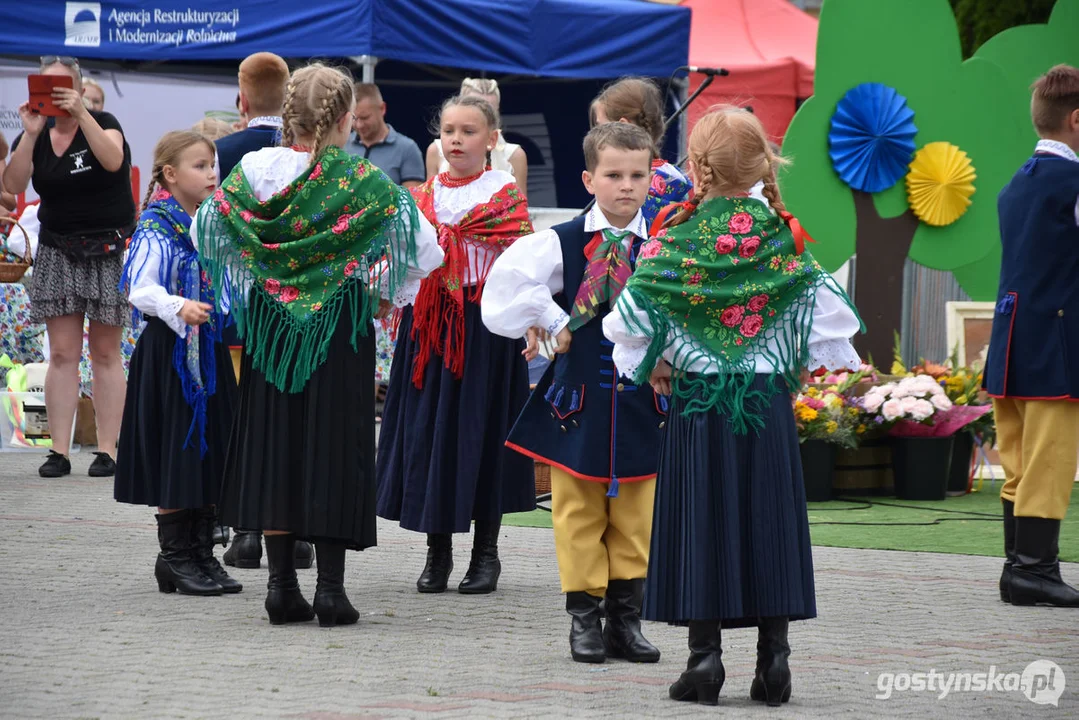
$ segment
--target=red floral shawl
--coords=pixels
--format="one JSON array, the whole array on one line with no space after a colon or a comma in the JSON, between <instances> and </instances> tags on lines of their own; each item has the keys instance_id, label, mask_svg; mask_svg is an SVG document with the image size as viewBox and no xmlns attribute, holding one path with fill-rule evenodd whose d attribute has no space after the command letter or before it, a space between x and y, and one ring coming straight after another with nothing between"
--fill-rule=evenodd
<instances>
[{"instance_id":1,"label":"red floral shawl","mask_svg":"<svg viewBox=\"0 0 1079 720\"><path fill-rule=\"evenodd\" d=\"M443 265L423 280L414 305L414 323L410 337L420 344L414 361L412 381L416 387L422 389L425 369L433 351L443 357L445 366L458 380L463 376L465 331L464 302L480 303L484 284L495 257L518 238L533 232L526 199L515 184L507 184L487 201L469 210L457 224L441 224L437 221L434 199L434 177L411 190L419 210L437 228L440 244L445 254ZM466 250L468 245L498 250L485 257L483 267L471 268Z\"/></svg>"}]
</instances>

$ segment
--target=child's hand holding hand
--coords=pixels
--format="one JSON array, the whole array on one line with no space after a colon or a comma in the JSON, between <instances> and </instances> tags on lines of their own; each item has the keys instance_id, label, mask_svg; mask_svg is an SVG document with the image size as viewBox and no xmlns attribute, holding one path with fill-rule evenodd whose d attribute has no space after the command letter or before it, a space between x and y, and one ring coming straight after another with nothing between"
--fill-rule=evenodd
<instances>
[{"instance_id":1,"label":"child's hand holding hand","mask_svg":"<svg viewBox=\"0 0 1079 720\"><path fill-rule=\"evenodd\" d=\"M195 326L200 325L208 321L210 313L213 309L212 305L206 303L187 299L177 313L185 323L191 326Z\"/></svg>"},{"instance_id":2,"label":"child's hand holding hand","mask_svg":"<svg viewBox=\"0 0 1079 720\"><path fill-rule=\"evenodd\" d=\"M395 307L392 301L384 299L379 299L379 305L374 317L381 320L386 318L391 314Z\"/></svg>"},{"instance_id":3,"label":"child's hand holding hand","mask_svg":"<svg viewBox=\"0 0 1079 720\"><path fill-rule=\"evenodd\" d=\"M665 359L660 359L653 371L650 377L650 383L654 390L657 394L669 396L672 392L671 387L671 382L672 370L670 364Z\"/></svg>"},{"instance_id":4,"label":"child's hand holding hand","mask_svg":"<svg viewBox=\"0 0 1079 720\"><path fill-rule=\"evenodd\" d=\"M543 328L532 327L527 330L526 335L526 347L522 354L528 363L533 360L539 355L539 343L546 342L547 336L546 332Z\"/></svg>"},{"instance_id":5,"label":"child's hand holding hand","mask_svg":"<svg viewBox=\"0 0 1079 720\"><path fill-rule=\"evenodd\" d=\"M556 346L554 349L554 353L563 354L569 351L572 341L572 331L566 326L555 337Z\"/></svg>"}]
</instances>

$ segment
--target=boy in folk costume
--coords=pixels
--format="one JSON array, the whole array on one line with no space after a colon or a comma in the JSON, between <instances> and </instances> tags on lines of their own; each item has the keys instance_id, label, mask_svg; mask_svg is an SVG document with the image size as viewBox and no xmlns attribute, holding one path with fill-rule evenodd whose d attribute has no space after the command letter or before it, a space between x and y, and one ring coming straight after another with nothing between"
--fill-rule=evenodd
<instances>
[{"instance_id":1,"label":"boy in folk costume","mask_svg":"<svg viewBox=\"0 0 1079 720\"><path fill-rule=\"evenodd\" d=\"M1079 92L1079 69L1059 64L1033 84L1032 121L1040 138L1034 153L999 194L998 207L1003 250L997 303L984 377L984 386L993 397L1001 459L1007 479L1002 489L1006 559L1000 581L1001 599L1014 605L1041 604L1079 608L1079 592L1061 579L1058 555L1060 525L1069 504L1079 457L1079 258Z\"/></svg>"},{"instance_id":2,"label":"boy in folk costume","mask_svg":"<svg viewBox=\"0 0 1079 720\"><path fill-rule=\"evenodd\" d=\"M610 656L641 662L657 662L661 653L641 635L640 614L648 557L658 452L668 399L656 395L649 385L620 380L611 357L612 344L602 336L602 322L628 277L641 244L647 240L647 228L641 209L649 190L654 144L648 133L633 124L613 122L594 127L583 142L587 167L582 180L597 202L589 214L519 240L494 265L482 303L483 321L492 332L512 338L529 333L528 355L535 356L537 335L544 334L557 338L557 354L510 433L507 446L551 465L552 513L562 590L571 619L570 653L577 662L600 663ZM605 596L608 621L602 629L600 603Z\"/></svg>"}]
</instances>

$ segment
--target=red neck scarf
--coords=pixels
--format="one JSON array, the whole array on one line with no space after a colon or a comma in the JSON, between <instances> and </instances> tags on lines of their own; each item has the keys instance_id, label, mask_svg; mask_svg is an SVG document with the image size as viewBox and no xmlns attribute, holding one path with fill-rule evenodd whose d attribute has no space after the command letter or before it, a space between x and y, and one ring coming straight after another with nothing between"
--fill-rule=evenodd
<instances>
[{"instance_id":1,"label":"red neck scarf","mask_svg":"<svg viewBox=\"0 0 1079 720\"><path fill-rule=\"evenodd\" d=\"M413 384L422 390L425 370L432 352L443 357L445 366L458 379L462 378L464 363L464 301L479 303L486 278L497 255L519 237L533 232L525 198L515 184L508 184L493 195L488 201L473 208L456 224L440 224L437 220L434 201L434 178L411 190L419 210L438 229L439 243L445 253L443 265L423 280L414 305L414 321L411 337L420 344L413 366ZM480 267L471 267L466 250L468 245L495 252L478 253Z\"/></svg>"}]
</instances>

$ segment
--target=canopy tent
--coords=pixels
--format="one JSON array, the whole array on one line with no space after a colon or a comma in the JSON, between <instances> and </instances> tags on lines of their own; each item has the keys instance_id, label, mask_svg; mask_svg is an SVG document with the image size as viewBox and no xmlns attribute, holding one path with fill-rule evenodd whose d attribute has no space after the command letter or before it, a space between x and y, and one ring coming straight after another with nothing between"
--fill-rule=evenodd
<instances>
[{"instance_id":1,"label":"canopy tent","mask_svg":"<svg viewBox=\"0 0 1079 720\"><path fill-rule=\"evenodd\" d=\"M341 57L366 56L495 72L565 78L602 78L628 74L664 77L686 62L691 12L683 8L630 0L323 0L305 3L294 0L158 0L151 5L142 0L114 0L108 3L36 0L32 13L15 1L0 4L0 47L5 55L65 54L88 58L162 62L239 59L257 51L270 51L286 57Z\"/></svg>"},{"instance_id":2,"label":"canopy tent","mask_svg":"<svg viewBox=\"0 0 1079 720\"><path fill-rule=\"evenodd\" d=\"M718 77L687 111L691 125L713 104L728 103L751 107L775 140L782 138L800 102L812 95L817 35L817 20L785 0L684 0L681 6L692 8L693 16L689 47L690 63L697 66L726 68L731 73L726 77ZM698 86L703 78L695 73L691 78L691 89Z\"/></svg>"}]
</instances>

